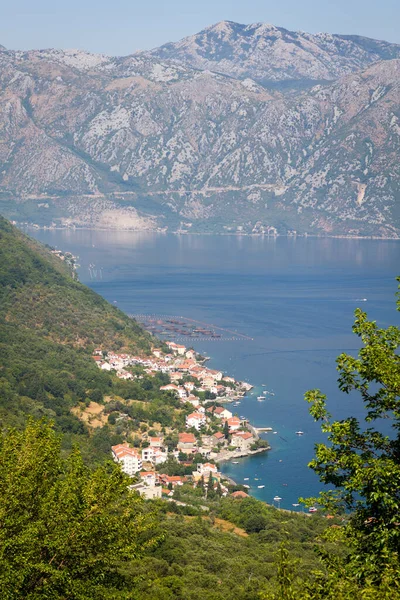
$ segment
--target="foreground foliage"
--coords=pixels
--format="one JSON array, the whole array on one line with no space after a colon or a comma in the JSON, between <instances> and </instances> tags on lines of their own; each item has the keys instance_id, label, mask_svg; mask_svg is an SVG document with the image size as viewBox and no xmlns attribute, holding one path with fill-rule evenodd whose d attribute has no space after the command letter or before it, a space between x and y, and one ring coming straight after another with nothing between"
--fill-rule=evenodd
<instances>
[{"instance_id":1,"label":"foreground foliage","mask_svg":"<svg viewBox=\"0 0 400 600\"><path fill-rule=\"evenodd\" d=\"M314 419L322 422L322 431L328 434L328 444L316 444L316 457L311 461L310 466L319 476L323 483L333 485L334 489L321 493L318 499L320 505L330 511L348 513L347 525L334 534L337 539L341 539L349 547L350 553L345 565L326 556L325 560L333 569L334 574L345 572L351 581L356 580L365 586L366 591L371 586L385 587L392 582L391 594L397 593L396 578L400 572L399 554L400 546L400 327L379 328L375 322L368 320L366 313L357 308L353 331L361 340L362 346L357 358L343 353L337 359L340 390L346 393L359 392L365 407L365 423L353 417L338 421L333 420L326 407L326 396L318 390L309 391L305 397L311 405L310 411ZM400 311L400 298L396 307Z\"/></svg>"},{"instance_id":2,"label":"foreground foliage","mask_svg":"<svg viewBox=\"0 0 400 600\"><path fill-rule=\"evenodd\" d=\"M13 430L0 437L0 597L5 599L70 598L84 600L125 597L129 589L121 570L123 564L140 554L147 546L155 541L150 532L153 522L152 516L145 508L142 500L127 489L128 478L116 467L100 467L93 471L84 466L79 450L74 450L66 460L60 457L60 439L49 425L39 422L30 422L24 432Z\"/></svg>"}]
</instances>

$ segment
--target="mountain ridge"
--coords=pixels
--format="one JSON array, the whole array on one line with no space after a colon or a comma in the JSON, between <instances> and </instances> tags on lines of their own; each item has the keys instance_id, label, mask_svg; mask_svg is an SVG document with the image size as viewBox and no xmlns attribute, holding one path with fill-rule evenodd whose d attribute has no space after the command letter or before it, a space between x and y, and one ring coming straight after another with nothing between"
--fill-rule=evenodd
<instances>
[{"instance_id":1,"label":"mountain ridge","mask_svg":"<svg viewBox=\"0 0 400 600\"><path fill-rule=\"evenodd\" d=\"M303 78L304 88L267 86L248 77L242 78L155 56L154 51L116 58L74 50L49 50L33 51L5 51L0 53L0 125L4 142L0 147L0 208L5 215L16 221L46 226L112 228L231 233L307 234L395 237L400 236L400 174L398 164L400 132L399 58L382 60L328 82L311 85ZM271 26L267 25L259 33L260 39Z\"/></svg>"},{"instance_id":2,"label":"mountain ridge","mask_svg":"<svg viewBox=\"0 0 400 600\"><path fill-rule=\"evenodd\" d=\"M266 85L271 82L305 79L312 81L334 80L343 75L363 68L376 61L400 57L400 45L360 36L321 33L311 34L300 31L293 31L267 23L240 24L230 21L221 21L177 42L169 43L150 51L151 55L166 59L171 59L193 67L213 70L239 78L250 77Z\"/></svg>"}]
</instances>

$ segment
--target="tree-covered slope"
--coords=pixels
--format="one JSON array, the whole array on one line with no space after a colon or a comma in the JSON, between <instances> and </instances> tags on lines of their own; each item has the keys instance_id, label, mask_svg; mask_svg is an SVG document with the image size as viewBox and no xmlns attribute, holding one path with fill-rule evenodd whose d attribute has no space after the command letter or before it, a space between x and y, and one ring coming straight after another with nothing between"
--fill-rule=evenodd
<instances>
[{"instance_id":1,"label":"tree-covered slope","mask_svg":"<svg viewBox=\"0 0 400 600\"><path fill-rule=\"evenodd\" d=\"M99 370L91 357L93 348L97 346L113 350L127 350L133 353L149 353L151 346L151 337L137 323L85 286L76 281L65 264L41 245L22 234L0 216L0 424L21 423L27 414L38 416L45 414L51 416L64 431L83 432L83 425L70 412L72 406L95 393L99 396L107 392L112 387L112 379L110 375Z\"/></svg>"}]
</instances>

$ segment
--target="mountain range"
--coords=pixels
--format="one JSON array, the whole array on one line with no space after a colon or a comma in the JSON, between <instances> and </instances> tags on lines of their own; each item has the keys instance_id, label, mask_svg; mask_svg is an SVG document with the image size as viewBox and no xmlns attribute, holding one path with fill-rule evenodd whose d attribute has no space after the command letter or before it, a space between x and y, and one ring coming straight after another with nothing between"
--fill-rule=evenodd
<instances>
[{"instance_id":1,"label":"mountain range","mask_svg":"<svg viewBox=\"0 0 400 600\"><path fill-rule=\"evenodd\" d=\"M12 220L43 226L113 228L228 233L304 234L400 237L400 45L354 36L293 32L267 24L242 25L224 21L180 41L125 57L112 57L75 50L10 51L0 47L0 211Z\"/></svg>"}]
</instances>

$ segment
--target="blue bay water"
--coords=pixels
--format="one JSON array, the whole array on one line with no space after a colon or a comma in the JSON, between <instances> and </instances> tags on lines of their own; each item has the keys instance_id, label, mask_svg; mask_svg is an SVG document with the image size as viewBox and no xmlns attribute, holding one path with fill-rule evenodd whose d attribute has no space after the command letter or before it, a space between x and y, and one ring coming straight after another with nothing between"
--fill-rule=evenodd
<instances>
[{"instance_id":1,"label":"blue bay water","mask_svg":"<svg viewBox=\"0 0 400 600\"><path fill-rule=\"evenodd\" d=\"M305 390L317 387L328 395L329 407L335 417L362 416L362 406L358 397L344 395L338 391L335 359L341 351L356 353L360 343L351 331L354 309L359 306L382 326L400 323L395 307L396 275L400 274L400 243L396 241L316 238L277 238L156 234L150 233L54 230L34 232L35 237L46 243L79 255L79 276L81 280L127 313L184 316L235 331L251 338L238 341L193 341L195 349L211 357L209 365L255 385L254 395L247 396L235 410L257 426L271 426L276 433L265 434L273 449L256 457L239 460L239 464L225 463L221 470L239 482L250 484L252 495L271 503L275 495L282 497L281 506L290 509L300 496L316 495L321 488L319 481L307 465L313 456L314 443L323 440L319 425L312 421L303 397ZM255 399L265 388L276 393L261 403ZM305 432L303 436L296 436L297 429Z\"/></svg>"}]
</instances>

